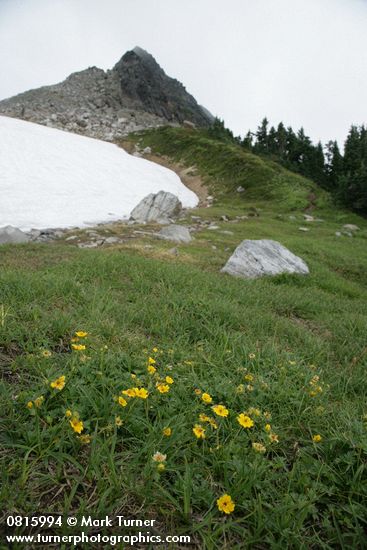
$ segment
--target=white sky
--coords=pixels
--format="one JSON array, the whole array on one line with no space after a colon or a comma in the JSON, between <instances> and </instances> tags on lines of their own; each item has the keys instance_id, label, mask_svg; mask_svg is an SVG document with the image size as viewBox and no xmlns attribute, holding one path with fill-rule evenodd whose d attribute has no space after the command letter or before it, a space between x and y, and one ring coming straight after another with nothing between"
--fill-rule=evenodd
<instances>
[{"instance_id":1,"label":"white sky","mask_svg":"<svg viewBox=\"0 0 367 550\"><path fill-rule=\"evenodd\" d=\"M367 0L0 0L0 98L8 97L28 89L61 81L72 72L95 65L104 69L111 68L126 51L138 45L149 51L168 74L180 80L199 102L225 121L235 134L244 134L250 127L253 131L265 115L276 125L280 120L296 129L302 125L314 141L336 139L342 144L352 123L361 124L367 122Z\"/></svg>"}]
</instances>

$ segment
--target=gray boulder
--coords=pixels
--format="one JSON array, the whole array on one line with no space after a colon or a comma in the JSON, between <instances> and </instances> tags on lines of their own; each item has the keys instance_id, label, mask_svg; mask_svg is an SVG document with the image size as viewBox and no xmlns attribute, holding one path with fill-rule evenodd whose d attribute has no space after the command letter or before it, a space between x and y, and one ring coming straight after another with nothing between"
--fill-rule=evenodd
<instances>
[{"instance_id":1,"label":"gray boulder","mask_svg":"<svg viewBox=\"0 0 367 550\"><path fill-rule=\"evenodd\" d=\"M303 260L292 253L285 247L276 241L264 239L262 240L245 240L238 246L221 271L238 277L247 278L256 278L267 275L277 275L283 273L288 273L309 274L309 268Z\"/></svg>"},{"instance_id":2,"label":"gray boulder","mask_svg":"<svg viewBox=\"0 0 367 550\"><path fill-rule=\"evenodd\" d=\"M189 243L192 239L189 231L187 227L180 225L173 224L166 227L162 228L160 232L157 235L157 237L162 239L176 242Z\"/></svg>"},{"instance_id":3,"label":"gray boulder","mask_svg":"<svg viewBox=\"0 0 367 550\"><path fill-rule=\"evenodd\" d=\"M16 244L28 242L30 238L26 233L15 227L9 225L4 227L0 228L0 244Z\"/></svg>"},{"instance_id":4,"label":"gray boulder","mask_svg":"<svg viewBox=\"0 0 367 550\"><path fill-rule=\"evenodd\" d=\"M130 220L142 223L150 222L167 223L172 218L178 215L182 209L182 205L177 196L169 192L160 191L156 194L149 194L133 209L130 215Z\"/></svg>"}]
</instances>

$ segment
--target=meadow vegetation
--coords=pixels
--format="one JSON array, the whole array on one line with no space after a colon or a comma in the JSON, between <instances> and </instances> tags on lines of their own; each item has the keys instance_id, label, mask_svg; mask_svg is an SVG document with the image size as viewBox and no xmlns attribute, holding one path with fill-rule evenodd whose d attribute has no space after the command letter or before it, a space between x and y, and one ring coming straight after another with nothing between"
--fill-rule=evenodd
<instances>
[{"instance_id":1,"label":"meadow vegetation","mask_svg":"<svg viewBox=\"0 0 367 550\"><path fill-rule=\"evenodd\" d=\"M1 247L0 308L1 509L28 515L36 510L60 513L157 518L157 532L192 535L192 548L361 548L365 547L367 422L366 392L367 252L367 222L355 215L331 207L328 196L309 181L242 151L228 150L225 154L215 141L192 131L164 129L133 138L200 171L216 197L214 205L192 213L215 222L220 230L200 230L191 244L179 245L179 257L167 252L173 245L147 236L110 248L83 250L62 242ZM308 262L310 276L285 275L257 280L239 280L218 272L234 248L245 238L274 238ZM310 224L307 234L298 230L310 191L316 193L320 203L312 213L325 221ZM334 235L345 222L357 223L361 229L352 237ZM235 220L256 207L258 216ZM238 184L247 188L244 194L235 193ZM279 177L285 184L279 189L274 183ZM220 221L224 213L231 221ZM118 225L110 231L124 231Z\"/></svg>"}]
</instances>

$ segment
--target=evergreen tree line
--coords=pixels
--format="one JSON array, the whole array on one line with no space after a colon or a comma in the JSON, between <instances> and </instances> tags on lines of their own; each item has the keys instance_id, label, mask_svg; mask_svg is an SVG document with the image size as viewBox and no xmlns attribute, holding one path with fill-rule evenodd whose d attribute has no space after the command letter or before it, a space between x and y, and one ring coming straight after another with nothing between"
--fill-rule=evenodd
<instances>
[{"instance_id":1,"label":"evergreen tree line","mask_svg":"<svg viewBox=\"0 0 367 550\"><path fill-rule=\"evenodd\" d=\"M291 127L285 127L281 121L276 128L272 125L269 129L269 122L265 117L255 132L248 131L244 139L234 136L232 132L224 126L224 122L216 118L208 133L214 138L236 143L256 154L264 155L280 163L287 168L313 180L332 193L337 202L362 214L367 214L367 130L365 126L352 126L349 132L345 144L343 155L340 150L337 141L329 141L324 147L320 141L315 145L305 133L303 127L295 133Z\"/></svg>"}]
</instances>

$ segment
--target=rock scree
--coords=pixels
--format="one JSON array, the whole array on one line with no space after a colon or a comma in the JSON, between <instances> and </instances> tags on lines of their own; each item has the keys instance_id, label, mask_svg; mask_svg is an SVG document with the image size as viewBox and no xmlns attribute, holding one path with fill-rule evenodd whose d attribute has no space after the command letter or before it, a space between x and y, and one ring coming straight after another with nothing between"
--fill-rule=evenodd
<instances>
[{"instance_id":1,"label":"rock scree","mask_svg":"<svg viewBox=\"0 0 367 550\"><path fill-rule=\"evenodd\" d=\"M238 246L221 271L237 277L248 278L256 278L268 275L272 276L284 273L295 273L304 275L309 274L309 269L306 263L300 258L295 255L277 241L264 239L260 240L245 240Z\"/></svg>"}]
</instances>

